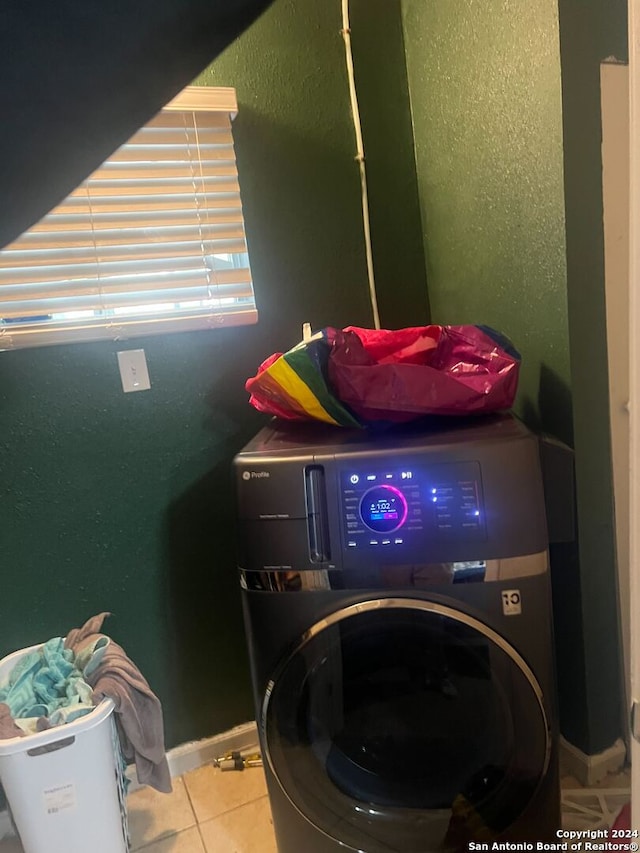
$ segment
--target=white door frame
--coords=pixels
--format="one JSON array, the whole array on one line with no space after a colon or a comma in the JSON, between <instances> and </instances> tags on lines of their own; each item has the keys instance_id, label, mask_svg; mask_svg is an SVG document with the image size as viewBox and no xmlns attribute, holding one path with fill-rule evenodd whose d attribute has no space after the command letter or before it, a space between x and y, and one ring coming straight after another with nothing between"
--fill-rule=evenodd
<instances>
[{"instance_id":1,"label":"white door frame","mask_svg":"<svg viewBox=\"0 0 640 853\"><path fill-rule=\"evenodd\" d=\"M629 278L630 320L629 333L630 355L630 543L630 595L628 604L630 613L631 704L640 712L640 0L628 0L629 24L629 108L630 126L629 247ZM632 736L632 812L631 827L640 827L640 743ZM636 719L636 731L640 725L640 719Z\"/></svg>"}]
</instances>

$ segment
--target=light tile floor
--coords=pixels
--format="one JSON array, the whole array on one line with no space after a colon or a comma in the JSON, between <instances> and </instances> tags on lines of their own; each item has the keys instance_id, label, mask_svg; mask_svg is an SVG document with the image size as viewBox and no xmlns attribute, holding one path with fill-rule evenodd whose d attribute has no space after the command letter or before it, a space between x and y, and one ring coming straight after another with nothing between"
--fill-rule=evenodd
<instances>
[{"instance_id":1,"label":"light tile floor","mask_svg":"<svg viewBox=\"0 0 640 853\"><path fill-rule=\"evenodd\" d=\"M263 771L258 768L248 769L242 772L224 772L212 766L205 766L174 780L174 789L171 795L160 794L149 788L140 788L129 796L129 820L133 851L144 853L277 853ZM607 777L598 788L623 790L629 786L629 770ZM11 838L0 842L0 853L24 853L18 840ZM570 777L564 777L563 790L580 788L579 784ZM585 827L596 826L593 816L578 814Z\"/></svg>"},{"instance_id":2,"label":"light tile floor","mask_svg":"<svg viewBox=\"0 0 640 853\"><path fill-rule=\"evenodd\" d=\"M204 766L174 781L174 792L169 795L160 794L148 788L138 790L129 796L129 820L133 851L148 853L277 853L263 771L258 767L239 772L224 772L212 766Z\"/></svg>"},{"instance_id":3,"label":"light tile floor","mask_svg":"<svg viewBox=\"0 0 640 853\"><path fill-rule=\"evenodd\" d=\"M277 853L263 770L255 767L241 772L230 771L224 772L212 766L205 766L174 780L172 794L160 794L149 788L141 788L132 793L128 798L129 825L133 851L144 853ZM0 841L0 853L23 853L23 848L16 838Z\"/></svg>"},{"instance_id":4,"label":"light tile floor","mask_svg":"<svg viewBox=\"0 0 640 853\"><path fill-rule=\"evenodd\" d=\"M630 801L630 768L626 767L619 772L607 774L597 785L585 789L575 778L567 775L562 777L562 816L563 828L576 830L591 829L600 829L611 827L624 804Z\"/></svg>"}]
</instances>

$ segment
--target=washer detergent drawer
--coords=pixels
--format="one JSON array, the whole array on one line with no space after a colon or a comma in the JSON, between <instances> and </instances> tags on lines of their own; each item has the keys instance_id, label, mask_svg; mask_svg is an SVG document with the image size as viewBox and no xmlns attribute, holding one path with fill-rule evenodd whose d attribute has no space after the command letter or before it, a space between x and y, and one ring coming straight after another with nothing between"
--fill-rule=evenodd
<instances>
[{"instance_id":1,"label":"washer detergent drawer","mask_svg":"<svg viewBox=\"0 0 640 853\"><path fill-rule=\"evenodd\" d=\"M310 564L309 551L308 528L307 519L285 519L287 520L261 521L245 520L240 523L240 535L238 539L238 561L241 568L251 571L258 571L304 569Z\"/></svg>"},{"instance_id":2,"label":"washer detergent drawer","mask_svg":"<svg viewBox=\"0 0 640 853\"><path fill-rule=\"evenodd\" d=\"M309 629L298 646L282 664L266 690L261 721L269 766L287 798L317 830L351 849L377 853L394 850L406 853L443 849L468 850L469 842L497 839L523 814L545 777L551 753L551 734L540 685L519 653L488 626L454 608L430 601L383 597L343 607Z\"/></svg>"}]
</instances>

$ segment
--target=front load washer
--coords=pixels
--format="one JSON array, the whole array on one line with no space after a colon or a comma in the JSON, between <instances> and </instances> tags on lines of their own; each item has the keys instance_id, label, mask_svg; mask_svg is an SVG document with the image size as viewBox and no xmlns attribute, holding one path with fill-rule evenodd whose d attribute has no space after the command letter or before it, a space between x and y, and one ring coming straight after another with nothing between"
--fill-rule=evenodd
<instances>
[{"instance_id":1,"label":"front load washer","mask_svg":"<svg viewBox=\"0 0 640 853\"><path fill-rule=\"evenodd\" d=\"M276 425L265 428L236 458L239 523L239 565L258 726L279 853L469 851L471 843L553 840L560 825L557 742L547 528L537 439L514 417L503 415L431 427L401 427L377 435L314 425Z\"/></svg>"}]
</instances>

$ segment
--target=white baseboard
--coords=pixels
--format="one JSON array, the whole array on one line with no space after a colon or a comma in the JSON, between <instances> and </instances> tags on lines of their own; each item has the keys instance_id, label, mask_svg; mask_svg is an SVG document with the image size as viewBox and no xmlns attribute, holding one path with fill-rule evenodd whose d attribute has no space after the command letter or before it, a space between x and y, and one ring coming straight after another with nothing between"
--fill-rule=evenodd
<instances>
[{"instance_id":1,"label":"white baseboard","mask_svg":"<svg viewBox=\"0 0 640 853\"><path fill-rule=\"evenodd\" d=\"M211 763L216 759L231 751L246 751L257 746L258 742L258 736L256 723L251 721L219 734L197 741L188 742L172 749L166 754L172 779L178 777L185 773ZM129 789L130 793L140 787L135 772L135 768L132 764L127 770L126 774L131 784Z\"/></svg>"},{"instance_id":2,"label":"white baseboard","mask_svg":"<svg viewBox=\"0 0 640 853\"><path fill-rule=\"evenodd\" d=\"M251 721L219 734L199 741L191 742L181 745L169 751L167 757L172 777L176 777L209 763L230 751L246 751L257 746L259 741L256 723Z\"/></svg>"},{"instance_id":3,"label":"white baseboard","mask_svg":"<svg viewBox=\"0 0 640 853\"><path fill-rule=\"evenodd\" d=\"M186 743L172 749L166 754L172 779L178 777L185 773L211 763L228 752L237 750L243 752L250 750L256 747L258 743L258 736L256 723L252 721L238 726L232 729L205 739ZM4 838L15 834L11 820L7 811L0 811L0 841ZM127 770L126 774L130 781L130 793L140 787L133 764Z\"/></svg>"},{"instance_id":4,"label":"white baseboard","mask_svg":"<svg viewBox=\"0 0 640 853\"><path fill-rule=\"evenodd\" d=\"M619 738L612 746L599 753L591 755L585 753L561 736L560 741L560 762L563 775L574 776L583 786L588 787L599 784L607 774L621 770L625 763L626 757L626 748L624 742Z\"/></svg>"}]
</instances>

